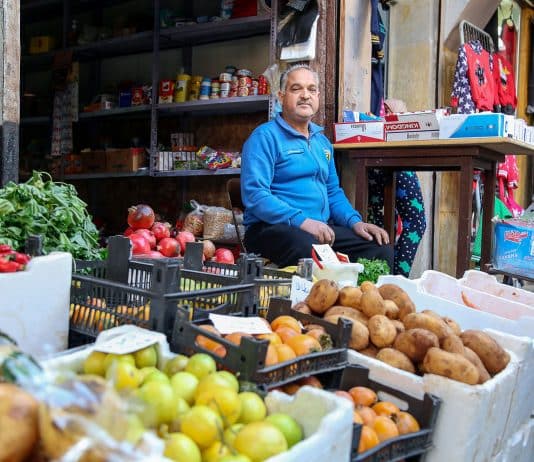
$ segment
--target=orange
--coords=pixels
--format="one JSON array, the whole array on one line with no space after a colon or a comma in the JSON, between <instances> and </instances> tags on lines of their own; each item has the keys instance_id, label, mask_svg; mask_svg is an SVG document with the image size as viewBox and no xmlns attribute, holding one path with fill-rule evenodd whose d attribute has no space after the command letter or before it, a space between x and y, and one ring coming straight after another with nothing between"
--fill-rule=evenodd
<instances>
[{"instance_id":1,"label":"orange","mask_svg":"<svg viewBox=\"0 0 534 462\"><path fill-rule=\"evenodd\" d=\"M215 350L221 344L209 338L204 336L198 335L195 340L196 344L210 351ZM211 325L199 325L198 327L209 332L214 334L219 337L221 336L219 332Z\"/></svg>"},{"instance_id":2,"label":"orange","mask_svg":"<svg viewBox=\"0 0 534 462\"><path fill-rule=\"evenodd\" d=\"M353 411L353 423L363 424L364 423L362 418L358 412L357 411Z\"/></svg>"},{"instance_id":3,"label":"orange","mask_svg":"<svg viewBox=\"0 0 534 462\"><path fill-rule=\"evenodd\" d=\"M282 340L278 334L274 332L273 333L263 334L256 335L256 339L263 340L267 340L272 344L282 344Z\"/></svg>"},{"instance_id":4,"label":"orange","mask_svg":"<svg viewBox=\"0 0 534 462\"><path fill-rule=\"evenodd\" d=\"M271 322L271 326L272 330L276 331L278 327L284 326L288 327L292 329L300 335L302 329L298 320L290 316L286 315L283 315L276 318Z\"/></svg>"},{"instance_id":5,"label":"orange","mask_svg":"<svg viewBox=\"0 0 534 462\"><path fill-rule=\"evenodd\" d=\"M370 427L366 425L363 425L361 432L359 444L358 448L358 452L360 453L370 449L377 445L380 441L375 431Z\"/></svg>"},{"instance_id":6,"label":"orange","mask_svg":"<svg viewBox=\"0 0 534 462\"><path fill-rule=\"evenodd\" d=\"M279 336L283 343L287 343L289 339L298 335L300 335L293 329L289 327L285 326L279 326L275 331L275 333Z\"/></svg>"},{"instance_id":7,"label":"orange","mask_svg":"<svg viewBox=\"0 0 534 462\"><path fill-rule=\"evenodd\" d=\"M271 366L279 362L277 352L274 345L270 344L269 343L267 350L265 360L265 366Z\"/></svg>"},{"instance_id":8,"label":"orange","mask_svg":"<svg viewBox=\"0 0 534 462\"><path fill-rule=\"evenodd\" d=\"M276 344L274 345L269 345L273 347L274 347L275 350L278 358L278 362L290 361L291 360L297 357L294 351L288 345L284 344Z\"/></svg>"},{"instance_id":9,"label":"orange","mask_svg":"<svg viewBox=\"0 0 534 462\"><path fill-rule=\"evenodd\" d=\"M390 417L397 414L401 410L396 405L390 402L386 401L382 401L373 405L372 408L375 412L378 415L382 415L388 417Z\"/></svg>"},{"instance_id":10,"label":"orange","mask_svg":"<svg viewBox=\"0 0 534 462\"><path fill-rule=\"evenodd\" d=\"M282 387L283 392L289 395L292 395L295 394L300 388L302 386L296 383L290 383L292 384L288 384Z\"/></svg>"},{"instance_id":11,"label":"orange","mask_svg":"<svg viewBox=\"0 0 534 462\"><path fill-rule=\"evenodd\" d=\"M400 411L395 415L393 419L395 422L399 432L401 435L405 434L419 431L420 427L416 419L412 415L407 412Z\"/></svg>"},{"instance_id":12,"label":"orange","mask_svg":"<svg viewBox=\"0 0 534 462\"><path fill-rule=\"evenodd\" d=\"M214 354L220 357L225 357L226 355L226 348L222 345L219 344L214 348L210 351Z\"/></svg>"},{"instance_id":13,"label":"orange","mask_svg":"<svg viewBox=\"0 0 534 462\"><path fill-rule=\"evenodd\" d=\"M240 345L241 339L243 337L252 337L252 335L246 333L240 332L235 332L224 336L225 340L227 340L232 343L236 345Z\"/></svg>"},{"instance_id":14,"label":"orange","mask_svg":"<svg viewBox=\"0 0 534 462\"><path fill-rule=\"evenodd\" d=\"M352 397L356 405L367 406L372 407L377 401L377 396L375 392L371 389L367 387L360 386L356 386L348 390L349 393Z\"/></svg>"},{"instance_id":15,"label":"orange","mask_svg":"<svg viewBox=\"0 0 534 462\"><path fill-rule=\"evenodd\" d=\"M317 388L323 389L323 385L322 384L317 377L313 376L312 376L301 379L298 383L302 386L306 385L311 386Z\"/></svg>"},{"instance_id":16,"label":"orange","mask_svg":"<svg viewBox=\"0 0 534 462\"><path fill-rule=\"evenodd\" d=\"M299 334L288 339L285 343L291 347L298 357L299 356L309 354L315 352L321 351L321 346L318 341L314 338L308 335L304 334Z\"/></svg>"},{"instance_id":17,"label":"orange","mask_svg":"<svg viewBox=\"0 0 534 462\"><path fill-rule=\"evenodd\" d=\"M399 431L395 423L390 418L383 415L378 415L373 423L373 427L378 437L381 442L386 440L392 438L399 436Z\"/></svg>"},{"instance_id":18,"label":"orange","mask_svg":"<svg viewBox=\"0 0 534 462\"><path fill-rule=\"evenodd\" d=\"M358 412L362 418L364 422L364 424L372 427L373 423L377 416L375 412L370 407L362 406L356 406L356 412Z\"/></svg>"}]
</instances>

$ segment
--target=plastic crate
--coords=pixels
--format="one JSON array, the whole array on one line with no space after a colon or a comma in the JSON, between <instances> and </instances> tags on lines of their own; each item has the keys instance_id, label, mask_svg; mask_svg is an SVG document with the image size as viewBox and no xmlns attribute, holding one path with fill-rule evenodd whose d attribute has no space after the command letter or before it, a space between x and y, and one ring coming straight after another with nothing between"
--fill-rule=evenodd
<instances>
[{"instance_id":1,"label":"plastic crate","mask_svg":"<svg viewBox=\"0 0 534 462\"><path fill-rule=\"evenodd\" d=\"M170 335L175 315L179 309L189 319L204 318L211 312L222 314L239 314L254 315L257 311L254 284L233 285L227 278L217 275L183 269L178 267L170 268L165 262L157 261L151 266L150 290L135 287L110 280L81 275L73 275L70 298L70 329L72 333L83 335L86 339L83 343L94 340L100 331L124 324L132 324ZM170 286L169 280L176 282L180 289L173 292L166 292Z\"/></svg>"},{"instance_id":2,"label":"plastic crate","mask_svg":"<svg viewBox=\"0 0 534 462\"><path fill-rule=\"evenodd\" d=\"M303 323L312 323L322 325L333 340L334 348L329 350L296 357L296 359L265 367L265 359L269 342L246 337L242 337L240 345L236 345L214 334L199 327L188 320L187 316L182 313L177 313L171 339L171 351L188 355L198 352L209 353L222 367L240 375L241 380L251 381L270 389L318 373L337 370L347 363L347 352L346 348L352 331L352 322L341 318L336 325L323 320L291 309L291 303L288 299L272 298L266 319L270 321L281 315L291 315ZM225 356L219 356L197 344L196 339L198 335L206 337L223 346L226 352ZM208 316L203 319L198 319L197 322L208 323Z\"/></svg>"}]
</instances>

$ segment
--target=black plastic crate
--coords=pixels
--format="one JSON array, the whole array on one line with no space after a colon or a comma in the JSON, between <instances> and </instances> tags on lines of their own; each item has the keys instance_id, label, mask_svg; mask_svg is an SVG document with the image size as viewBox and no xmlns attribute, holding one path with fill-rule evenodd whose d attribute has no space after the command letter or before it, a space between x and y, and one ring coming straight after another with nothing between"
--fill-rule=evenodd
<instances>
[{"instance_id":1,"label":"black plastic crate","mask_svg":"<svg viewBox=\"0 0 534 462\"><path fill-rule=\"evenodd\" d=\"M220 337L197 326L196 324L209 322L208 317L200 318L194 322L190 322L185 314L177 313L171 339L171 350L176 353L181 353L189 355L198 352L208 353L217 361L220 366L239 375L240 380L251 381L271 389L308 376L323 372L337 370L342 366L347 364L347 352L346 348L352 331L352 323L345 319L340 319L336 325L291 309L291 303L288 299L272 298L266 320L271 321L280 315L291 315L304 324L311 323L322 325L333 340L334 348L329 350L300 356L292 360L265 367L265 360L269 342L246 337L242 337L240 345L236 345ZM197 344L195 339L200 335L206 337L223 346L226 353L223 357L219 356Z\"/></svg>"},{"instance_id":2,"label":"black plastic crate","mask_svg":"<svg viewBox=\"0 0 534 462\"><path fill-rule=\"evenodd\" d=\"M403 410L410 412L417 420L420 426L420 431L400 436L383 442L368 451L358 454L358 448L362 425L358 424L353 424L353 438L350 462L392 462L404 460L415 461L423 460L425 454L432 446L432 437L441 402L439 398L431 394L426 393L422 400L413 397L403 392L382 384L369 378L369 370L365 367L358 365L352 364L342 369L331 373L316 375L325 389L340 390L346 391L355 386L363 386L373 389L382 400L392 399L401 403L405 403L406 407L399 406Z\"/></svg>"}]
</instances>

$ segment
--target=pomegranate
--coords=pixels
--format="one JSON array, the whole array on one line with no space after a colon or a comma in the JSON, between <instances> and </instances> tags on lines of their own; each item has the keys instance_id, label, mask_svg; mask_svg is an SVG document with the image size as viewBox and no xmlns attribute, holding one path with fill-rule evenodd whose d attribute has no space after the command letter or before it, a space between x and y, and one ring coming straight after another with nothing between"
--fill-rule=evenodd
<instances>
[{"instance_id":1,"label":"pomegranate","mask_svg":"<svg viewBox=\"0 0 534 462\"><path fill-rule=\"evenodd\" d=\"M156 250L151 250L146 254L138 254L137 257L144 258L154 258L152 259L164 258L164 255L160 252Z\"/></svg>"},{"instance_id":2,"label":"pomegranate","mask_svg":"<svg viewBox=\"0 0 534 462\"><path fill-rule=\"evenodd\" d=\"M134 234L138 234L143 236L149 243L151 249L155 249L156 247L156 238L152 232L150 230L146 229L138 229L134 231Z\"/></svg>"},{"instance_id":3,"label":"pomegranate","mask_svg":"<svg viewBox=\"0 0 534 462\"><path fill-rule=\"evenodd\" d=\"M180 245L182 255L185 251L186 243L189 242L195 242L195 237L191 232L185 231L181 231L177 234L176 238Z\"/></svg>"},{"instance_id":4,"label":"pomegranate","mask_svg":"<svg viewBox=\"0 0 534 462\"><path fill-rule=\"evenodd\" d=\"M138 204L140 205L130 207L128 210L128 216L127 220L130 227L134 229L149 229L153 224L155 220L155 215L153 210L150 206L143 204Z\"/></svg>"},{"instance_id":5,"label":"pomegranate","mask_svg":"<svg viewBox=\"0 0 534 462\"><path fill-rule=\"evenodd\" d=\"M221 263L234 264L235 260L232 251L226 248L220 248L215 251L215 256L214 254L215 260L216 262Z\"/></svg>"},{"instance_id":6,"label":"pomegranate","mask_svg":"<svg viewBox=\"0 0 534 462\"><path fill-rule=\"evenodd\" d=\"M143 236L139 234L134 233L127 237L132 241L132 253L135 255L142 254L146 254L150 252L150 245L147 239Z\"/></svg>"},{"instance_id":7,"label":"pomegranate","mask_svg":"<svg viewBox=\"0 0 534 462\"><path fill-rule=\"evenodd\" d=\"M123 235L127 237L133 233L134 231L134 229L130 227L129 227L124 231Z\"/></svg>"},{"instance_id":8,"label":"pomegranate","mask_svg":"<svg viewBox=\"0 0 534 462\"><path fill-rule=\"evenodd\" d=\"M170 237L170 224L168 223L159 222L155 222L152 227L151 230L153 233L157 241L159 241L164 238L169 237Z\"/></svg>"},{"instance_id":9,"label":"pomegranate","mask_svg":"<svg viewBox=\"0 0 534 462\"><path fill-rule=\"evenodd\" d=\"M180 243L176 239L168 237L169 238L164 238L159 242L157 246L157 250L162 254L167 257L175 257L180 256Z\"/></svg>"},{"instance_id":10,"label":"pomegranate","mask_svg":"<svg viewBox=\"0 0 534 462\"><path fill-rule=\"evenodd\" d=\"M203 255L205 259L211 259L215 254L216 249L214 243L210 240L204 240L203 243Z\"/></svg>"}]
</instances>

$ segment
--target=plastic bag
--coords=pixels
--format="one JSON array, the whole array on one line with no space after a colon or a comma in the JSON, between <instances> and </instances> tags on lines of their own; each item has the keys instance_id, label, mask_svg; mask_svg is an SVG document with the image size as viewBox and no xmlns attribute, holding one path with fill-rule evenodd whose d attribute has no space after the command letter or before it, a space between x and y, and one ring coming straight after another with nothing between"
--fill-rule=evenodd
<instances>
[{"instance_id":1,"label":"plastic bag","mask_svg":"<svg viewBox=\"0 0 534 462\"><path fill-rule=\"evenodd\" d=\"M203 235L204 227L204 213L209 208L205 205L200 205L196 200L191 200L190 204L194 209L186 215L183 226L182 230L191 232L196 237L200 237Z\"/></svg>"},{"instance_id":2,"label":"plastic bag","mask_svg":"<svg viewBox=\"0 0 534 462\"><path fill-rule=\"evenodd\" d=\"M204 217L204 231L203 235L204 239L219 240L224 239L224 225L227 224L232 223L232 212L226 208L220 207L208 207L205 212Z\"/></svg>"}]
</instances>

